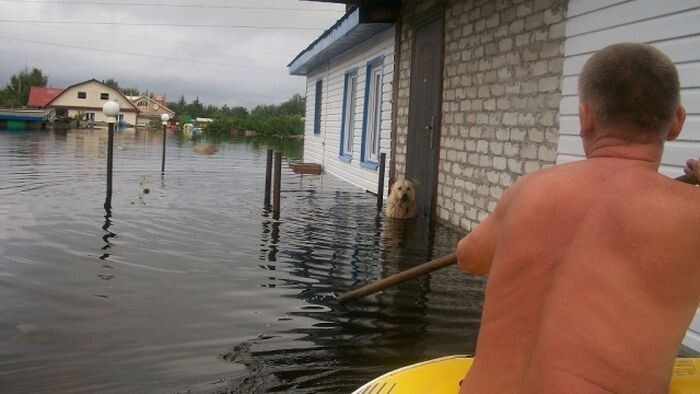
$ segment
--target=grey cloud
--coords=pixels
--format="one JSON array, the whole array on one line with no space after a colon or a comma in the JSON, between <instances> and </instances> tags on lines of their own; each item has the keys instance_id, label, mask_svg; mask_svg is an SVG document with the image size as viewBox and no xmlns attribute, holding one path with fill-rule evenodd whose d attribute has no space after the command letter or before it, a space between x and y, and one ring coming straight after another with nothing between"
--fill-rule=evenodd
<instances>
[{"instance_id":1,"label":"grey cloud","mask_svg":"<svg viewBox=\"0 0 700 394\"><path fill-rule=\"evenodd\" d=\"M205 104L253 106L283 101L296 93L304 94L304 78L288 76L286 65L323 31L220 29L110 25L48 25L0 23L0 83L5 83L9 77L25 66L41 68L49 77L49 84L62 87L91 78L102 79L113 78L123 85L167 94L171 101L184 94L189 101L198 96ZM342 16L344 6L335 4L285 0L267 1L241 0L209 4L222 4L252 7L272 7L337 10L337 12L308 12L176 8L120 7L65 5L59 6L34 3L0 2L0 19L66 20L141 23L180 23L274 26L302 26L326 29ZM64 46L95 48L105 52L74 48ZM182 4L198 4L192 0L178 1ZM6 38L13 38L32 41L13 41ZM134 57L125 53L142 54ZM48 45L44 43L54 43L62 46ZM166 0L172 4L178 0ZM131 0L112 0L122 2Z\"/></svg>"}]
</instances>

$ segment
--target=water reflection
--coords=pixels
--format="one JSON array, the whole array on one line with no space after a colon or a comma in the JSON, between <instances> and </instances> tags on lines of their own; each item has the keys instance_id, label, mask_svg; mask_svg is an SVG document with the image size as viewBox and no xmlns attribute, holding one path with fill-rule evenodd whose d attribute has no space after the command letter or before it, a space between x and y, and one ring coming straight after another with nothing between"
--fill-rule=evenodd
<instances>
[{"instance_id":1,"label":"water reflection","mask_svg":"<svg viewBox=\"0 0 700 394\"><path fill-rule=\"evenodd\" d=\"M293 274L290 278L279 274L260 286L267 288L281 287L295 291L284 296L304 301L304 305L279 317L277 321L308 321L305 325L261 335L235 345L221 356L224 361L245 365L249 372L241 378L219 383L219 387L236 392L348 392L372 376L397 366L429 357L453 353L457 342L463 341L462 353L472 352L481 308L480 300L483 283L479 280L471 284L477 291L471 293L474 301L466 308L451 298L455 294L445 294L445 285L451 286L462 281L435 274L399 285L380 294L341 307L335 301L338 294L365 284L369 281L407 269L441 255L451 252L460 235L453 231L421 220L405 221L386 219L376 212L372 199L358 191L334 190L331 199L326 199L322 184L302 181L293 205L300 212L284 222L285 234L279 238L279 222L268 222L264 213L260 257L263 269ZM437 341L426 338L432 331L443 338ZM466 312L467 318L463 320L455 311Z\"/></svg>"}]
</instances>

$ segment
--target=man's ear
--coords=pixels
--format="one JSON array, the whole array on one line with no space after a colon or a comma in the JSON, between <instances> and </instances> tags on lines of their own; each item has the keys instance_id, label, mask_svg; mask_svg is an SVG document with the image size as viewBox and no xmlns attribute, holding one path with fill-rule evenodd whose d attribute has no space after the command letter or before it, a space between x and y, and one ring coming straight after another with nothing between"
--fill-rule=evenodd
<instances>
[{"instance_id":1,"label":"man's ear","mask_svg":"<svg viewBox=\"0 0 700 394\"><path fill-rule=\"evenodd\" d=\"M579 135L584 139L590 136L595 128L595 120L593 108L589 102L581 102L579 105L579 118L580 128Z\"/></svg>"},{"instance_id":2,"label":"man's ear","mask_svg":"<svg viewBox=\"0 0 700 394\"><path fill-rule=\"evenodd\" d=\"M685 108L680 104L677 109L674 117L672 120L670 128L666 138L667 141L671 141L676 139L680 134L682 130L683 125L686 118L686 112Z\"/></svg>"}]
</instances>

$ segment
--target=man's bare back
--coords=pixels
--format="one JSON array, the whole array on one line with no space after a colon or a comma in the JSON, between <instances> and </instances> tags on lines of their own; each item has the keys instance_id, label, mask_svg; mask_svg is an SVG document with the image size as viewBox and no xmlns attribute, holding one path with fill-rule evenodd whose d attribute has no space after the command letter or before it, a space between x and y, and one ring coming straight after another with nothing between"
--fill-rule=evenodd
<instances>
[{"instance_id":1,"label":"man's bare back","mask_svg":"<svg viewBox=\"0 0 700 394\"><path fill-rule=\"evenodd\" d=\"M557 166L524 176L505 193L494 212L458 244L457 255L460 266L468 272L489 275L474 364L462 384L461 393L667 393L674 358L700 300L700 190L658 174L664 142L680 135L686 112L680 104L678 76L669 58L652 48L641 44L622 44L608 47L588 60L579 81L581 135L587 160Z\"/></svg>"},{"instance_id":2,"label":"man's bare back","mask_svg":"<svg viewBox=\"0 0 700 394\"><path fill-rule=\"evenodd\" d=\"M463 385L462 393L555 392L582 392L659 393L667 390L672 364L679 344L700 300L700 246L695 232L677 231L681 229L700 229L699 192L695 188L667 178L645 165L620 159L599 158L555 167L525 177L509 190L490 220L483 230L498 229L498 234L473 234L477 237L497 237L474 366ZM467 254L459 259L468 263L471 257Z\"/></svg>"}]
</instances>

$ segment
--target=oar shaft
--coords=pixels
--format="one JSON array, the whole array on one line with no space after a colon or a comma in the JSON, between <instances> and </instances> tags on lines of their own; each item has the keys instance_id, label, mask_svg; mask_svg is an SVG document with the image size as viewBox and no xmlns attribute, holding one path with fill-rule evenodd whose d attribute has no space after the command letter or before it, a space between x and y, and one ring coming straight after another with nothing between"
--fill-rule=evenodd
<instances>
[{"instance_id":1,"label":"oar shaft","mask_svg":"<svg viewBox=\"0 0 700 394\"><path fill-rule=\"evenodd\" d=\"M456 254L454 253L439 258L387 277L341 295L338 299L338 303L342 304L382 290L392 286L396 284L416 278L431 272L456 263Z\"/></svg>"},{"instance_id":2,"label":"oar shaft","mask_svg":"<svg viewBox=\"0 0 700 394\"><path fill-rule=\"evenodd\" d=\"M341 295L338 299L338 304L343 304L382 290L395 285L421 276L431 272L456 263L456 254L454 253L439 258L412 268L392 275ZM683 175L674 179L681 182L696 185L700 182L694 175Z\"/></svg>"}]
</instances>

